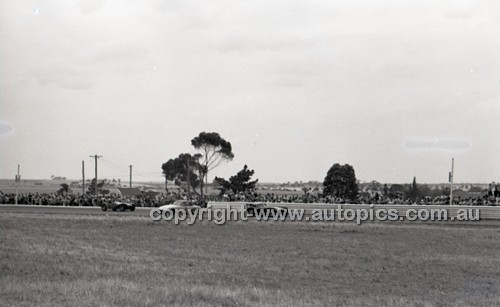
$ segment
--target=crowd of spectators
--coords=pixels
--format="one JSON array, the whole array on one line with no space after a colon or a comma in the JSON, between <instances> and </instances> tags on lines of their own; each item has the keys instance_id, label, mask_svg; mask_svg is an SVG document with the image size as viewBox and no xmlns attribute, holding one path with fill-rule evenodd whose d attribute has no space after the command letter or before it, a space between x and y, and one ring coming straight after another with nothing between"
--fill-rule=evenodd
<instances>
[{"instance_id":1,"label":"crowd of spectators","mask_svg":"<svg viewBox=\"0 0 500 307\"><path fill-rule=\"evenodd\" d=\"M427 197L429 196L414 199L404 196L387 196L377 193L371 196L365 195L359 195L354 199L348 199L340 197L330 196L323 196L310 194L298 195L279 195L272 193L262 194L252 193L241 194L225 195L213 197L209 200L215 201L240 202L259 202L282 203L315 203L338 204L393 204L416 205L447 205L451 202L449 196ZM467 205L476 206L480 205L491 206L500 205L500 197L486 194L482 196L472 197L453 197L453 205Z\"/></svg>"},{"instance_id":2,"label":"crowd of spectators","mask_svg":"<svg viewBox=\"0 0 500 307\"><path fill-rule=\"evenodd\" d=\"M250 193L215 195L206 196L204 201L231 202L255 202L278 203L315 203L338 204L391 204L420 205L449 205L449 196L428 197L423 197L416 199L412 199L403 195L395 196L386 196L381 193L376 193L373 195L359 195L354 199L347 199L340 197L315 195L313 194L291 195L268 193L265 194L252 192ZM100 206L105 203L109 203L115 201L125 201L133 203L138 207L157 207L162 205L171 203L178 199L198 199L197 195L178 194L174 193L142 196L143 197L101 196L97 196L89 194L81 195L77 195L70 193L27 193L29 194L19 194L17 203L26 205L57 206ZM454 205L468 205L475 206L480 205L491 206L500 205L500 195L496 195L489 193L479 197L454 197L453 202ZM7 194L0 192L0 204L15 204L15 194Z\"/></svg>"},{"instance_id":3,"label":"crowd of spectators","mask_svg":"<svg viewBox=\"0 0 500 307\"><path fill-rule=\"evenodd\" d=\"M61 206L101 206L106 203L110 203L116 201L124 201L133 203L139 207L156 207L171 202L171 199L164 197L159 198L147 197L132 197L110 196L97 196L89 194L81 195L77 195L69 193L65 194L55 193L30 193L26 194L19 194L18 196L17 203L21 205ZM7 194L0 192L0 204L16 204L16 194Z\"/></svg>"}]
</instances>

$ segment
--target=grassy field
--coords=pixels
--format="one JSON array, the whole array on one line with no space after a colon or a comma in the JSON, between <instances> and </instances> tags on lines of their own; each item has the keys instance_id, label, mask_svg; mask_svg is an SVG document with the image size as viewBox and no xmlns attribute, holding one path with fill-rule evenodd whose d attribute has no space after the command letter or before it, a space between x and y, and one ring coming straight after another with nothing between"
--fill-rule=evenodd
<instances>
[{"instance_id":1,"label":"grassy field","mask_svg":"<svg viewBox=\"0 0 500 307\"><path fill-rule=\"evenodd\" d=\"M500 305L500 228L493 226L387 224L365 224L361 226L333 223L279 222L232 222L219 226L206 221L189 226L164 222L156 223L142 217L122 216L80 216L48 214L1 213L0 218L0 305L151 305L214 305L218 306L293 305L409 306L462 305Z\"/></svg>"}]
</instances>

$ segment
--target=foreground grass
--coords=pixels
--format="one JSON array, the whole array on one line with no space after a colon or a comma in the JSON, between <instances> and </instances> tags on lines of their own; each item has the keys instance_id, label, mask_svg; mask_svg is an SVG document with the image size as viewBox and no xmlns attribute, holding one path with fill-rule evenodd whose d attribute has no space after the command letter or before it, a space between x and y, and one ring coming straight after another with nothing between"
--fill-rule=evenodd
<instances>
[{"instance_id":1,"label":"foreground grass","mask_svg":"<svg viewBox=\"0 0 500 307\"><path fill-rule=\"evenodd\" d=\"M360 226L330 223L314 223L232 222L220 227L209 222L192 225L176 225L166 222L155 223L141 217L44 215L5 213L0 215L0 304L5 305L204 305L281 305L424 306L447 305L500 305L500 228L488 227L370 224Z\"/></svg>"}]
</instances>

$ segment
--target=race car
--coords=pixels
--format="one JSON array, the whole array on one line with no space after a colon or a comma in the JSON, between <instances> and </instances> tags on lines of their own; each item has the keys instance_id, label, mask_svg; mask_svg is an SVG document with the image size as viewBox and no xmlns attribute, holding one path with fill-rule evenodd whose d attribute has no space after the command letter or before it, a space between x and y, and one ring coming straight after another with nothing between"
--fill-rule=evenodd
<instances>
[{"instance_id":1,"label":"race car","mask_svg":"<svg viewBox=\"0 0 500 307\"><path fill-rule=\"evenodd\" d=\"M265 203L248 203L244 206L246 211L249 216L255 216L256 213L259 213L263 211L270 211L275 213L282 212L286 214L288 211L288 209L284 207L278 206L269 205Z\"/></svg>"},{"instance_id":2,"label":"race car","mask_svg":"<svg viewBox=\"0 0 500 307\"><path fill-rule=\"evenodd\" d=\"M131 203L122 201L114 201L110 203L103 203L101 206L102 211L107 211L108 209L109 208L116 212L118 210L123 211L127 210L134 211L135 209L135 205Z\"/></svg>"},{"instance_id":3,"label":"race car","mask_svg":"<svg viewBox=\"0 0 500 307\"><path fill-rule=\"evenodd\" d=\"M167 211L174 212L178 210L184 210L193 212L196 211L202 207L196 202L188 200L178 200L174 202L174 203L166 205L160 206L159 208L163 213L163 211Z\"/></svg>"}]
</instances>

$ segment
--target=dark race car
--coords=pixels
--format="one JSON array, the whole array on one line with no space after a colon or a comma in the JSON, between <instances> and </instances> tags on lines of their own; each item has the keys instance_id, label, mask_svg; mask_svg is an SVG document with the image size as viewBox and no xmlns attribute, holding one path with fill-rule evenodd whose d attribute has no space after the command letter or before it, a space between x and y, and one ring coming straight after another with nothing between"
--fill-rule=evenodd
<instances>
[{"instance_id":1,"label":"dark race car","mask_svg":"<svg viewBox=\"0 0 500 307\"><path fill-rule=\"evenodd\" d=\"M134 211L135 209L135 205L131 203L127 202L119 201L113 201L115 202L107 203L103 203L101 206L102 211L106 211L109 209L108 208L114 211L121 210L119 211L131 210L129 211Z\"/></svg>"}]
</instances>

